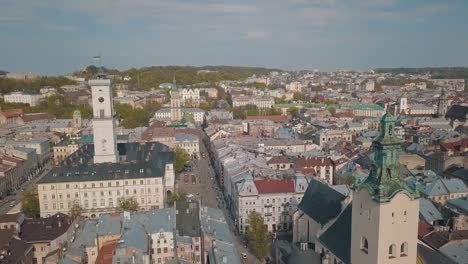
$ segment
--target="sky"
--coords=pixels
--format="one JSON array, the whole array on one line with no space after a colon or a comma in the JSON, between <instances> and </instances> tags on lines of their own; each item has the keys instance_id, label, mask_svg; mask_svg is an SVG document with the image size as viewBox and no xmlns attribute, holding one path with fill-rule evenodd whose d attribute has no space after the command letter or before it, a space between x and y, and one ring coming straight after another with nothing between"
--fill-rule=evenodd
<instances>
[{"instance_id":1,"label":"sky","mask_svg":"<svg viewBox=\"0 0 468 264\"><path fill-rule=\"evenodd\" d=\"M462 0L197 0L0 0L0 70L36 73L50 75L66 74L93 64L92 56L101 55L103 66L124 70L129 68L159 65L191 65L196 66L213 65L262 66L289 70L312 69L328 70L345 69L370 69L378 67L468 66L468 1Z\"/></svg>"}]
</instances>

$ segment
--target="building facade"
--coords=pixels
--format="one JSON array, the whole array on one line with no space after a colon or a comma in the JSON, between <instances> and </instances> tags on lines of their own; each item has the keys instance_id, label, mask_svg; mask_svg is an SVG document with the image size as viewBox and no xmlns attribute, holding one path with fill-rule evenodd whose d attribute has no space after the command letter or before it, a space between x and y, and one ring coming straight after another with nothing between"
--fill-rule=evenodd
<instances>
[{"instance_id":1,"label":"building facade","mask_svg":"<svg viewBox=\"0 0 468 264\"><path fill-rule=\"evenodd\" d=\"M12 92L12 93L4 95L4 101L8 103L21 103L28 104L31 106L36 106L43 98L44 97L40 94L31 94L20 92Z\"/></svg>"}]
</instances>

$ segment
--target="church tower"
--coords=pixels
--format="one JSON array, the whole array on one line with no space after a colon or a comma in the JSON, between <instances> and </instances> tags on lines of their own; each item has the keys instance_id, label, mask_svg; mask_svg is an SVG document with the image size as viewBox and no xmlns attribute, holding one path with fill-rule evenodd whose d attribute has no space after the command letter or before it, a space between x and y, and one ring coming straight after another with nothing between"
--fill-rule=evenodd
<instances>
[{"instance_id":1,"label":"church tower","mask_svg":"<svg viewBox=\"0 0 468 264\"><path fill-rule=\"evenodd\" d=\"M119 159L115 129L116 125L115 124L113 104L112 97L112 84L110 79L98 79L96 80L90 80L89 84L92 90L93 121L94 147L94 163L117 162Z\"/></svg>"},{"instance_id":2,"label":"church tower","mask_svg":"<svg viewBox=\"0 0 468 264\"><path fill-rule=\"evenodd\" d=\"M82 119L81 112L79 110L75 110L73 114L73 126L76 128L81 128L82 126Z\"/></svg>"},{"instance_id":3,"label":"church tower","mask_svg":"<svg viewBox=\"0 0 468 264\"><path fill-rule=\"evenodd\" d=\"M438 101L437 110L437 117L445 117L446 114L448 110L448 106L447 104L445 92L443 87Z\"/></svg>"},{"instance_id":4,"label":"church tower","mask_svg":"<svg viewBox=\"0 0 468 264\"><path fill-rule=\"evenodd\" d=\"M179 121L182 119L181 108L181 101L179 91L177 90L177 86L175 78L174 77L171 93L171 99L170 103L171 107L171 121L175 121L173 122Z\"/></svg>"},{"instance_id":5,"label":"church tower","mask_svg":"<svg viewBox=\"0 0 468 264\"><path fill-rule=\"evenodd\" d=\"M417 252L417 236L419 213L419 193L405 182L404 177L400 172L399 154L401 141L394 133L396 118L388 112L381 118L381 128L380 135L374 140L374 158L370 174L366 180L353 191L352 212L351 257L351 264L365 263L386 264L416 264Z\"/></svg>"}]
</instances>

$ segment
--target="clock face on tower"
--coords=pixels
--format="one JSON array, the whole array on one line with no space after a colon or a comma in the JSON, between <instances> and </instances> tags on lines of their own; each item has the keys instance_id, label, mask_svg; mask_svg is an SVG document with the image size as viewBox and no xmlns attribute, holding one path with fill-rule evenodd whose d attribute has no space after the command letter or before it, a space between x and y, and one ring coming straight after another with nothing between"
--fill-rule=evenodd
<instances>
[{"instance_id":1,"label":"clock face on tower","mask_svg":"<svg viewBox=\"0 0 468 264\"><path fill-rule=\"evenodd\" d=\"M98 100L100 103L104 102L104 98L103 97L99 97Z\"/></svg>"}]
</instances>

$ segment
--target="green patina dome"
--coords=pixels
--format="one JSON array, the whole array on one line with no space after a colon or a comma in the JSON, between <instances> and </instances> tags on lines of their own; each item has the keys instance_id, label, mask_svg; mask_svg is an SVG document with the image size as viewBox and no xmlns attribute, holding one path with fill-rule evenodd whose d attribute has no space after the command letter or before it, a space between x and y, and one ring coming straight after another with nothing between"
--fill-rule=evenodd
<instances>
[{"instance_id":1,"label":"green patina dome","mask_svg":"<svg viewBox=\"0 0 468 264\"><path fill-rule=\"evenodd\" d=\"M81 112L79 110L75 110L73 114L73 116L81 116Z\"/></svg>"}]
</instances>

